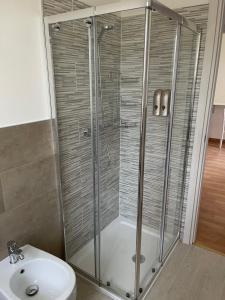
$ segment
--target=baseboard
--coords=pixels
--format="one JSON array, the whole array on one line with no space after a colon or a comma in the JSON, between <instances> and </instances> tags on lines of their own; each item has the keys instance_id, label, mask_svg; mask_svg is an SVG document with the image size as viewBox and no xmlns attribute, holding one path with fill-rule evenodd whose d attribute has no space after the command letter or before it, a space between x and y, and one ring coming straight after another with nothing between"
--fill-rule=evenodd
<instances>
[{"instance_id":1,"label":"baseboard","mask_svg":"<svg viewBox=\"0 0 225 300\"><path fill-rule=\"evenodd\" d=\"M220 139L213 138L209 138L208 141L210 143L220 143Z\"/></svg>"},{"instance_id":2,"label":"baseboard","mask_svg":"<svg viewBox=\"0 0 225 300\"><path fill-rule=\"evenodd\" d=\"M222 252L218 250L211 248L203 243L198 241L195 241L194 245L198 247L209 251L220 255L225 256L225 253Z\"/></svg>"}]
</instances>

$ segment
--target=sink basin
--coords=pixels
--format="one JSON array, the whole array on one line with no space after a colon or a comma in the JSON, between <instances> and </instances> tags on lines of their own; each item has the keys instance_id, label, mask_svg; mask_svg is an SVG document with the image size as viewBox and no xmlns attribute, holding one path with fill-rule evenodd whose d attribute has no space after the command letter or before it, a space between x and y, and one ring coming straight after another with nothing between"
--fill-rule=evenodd
<instances>
[{"instance_id":1,"label":"sink basin","mask_svg":"<svg viewBox=\"0 0 225 300\"><path fill-rule=\"evenodd\" d=\"M6 300L9 299L5 297L1 292L0 290L0 299L2 300Z\"/></svg>"},{"instance_id":2,"label":"sink basin","mask_svg":"<svg viewBox=\"0 0 225 300\"><path fill-rule=\"evenodd\" d=\"M9 257L0 262L0 300L23 300L27 299L42 300L74 300L76 296L76 288L75 290L76 283L75 274L71 267L66 263L58 258L50 254L29 245L22 247L24 259L19 261L15 264L9 264Z\"/></svg>"}]
</instances>

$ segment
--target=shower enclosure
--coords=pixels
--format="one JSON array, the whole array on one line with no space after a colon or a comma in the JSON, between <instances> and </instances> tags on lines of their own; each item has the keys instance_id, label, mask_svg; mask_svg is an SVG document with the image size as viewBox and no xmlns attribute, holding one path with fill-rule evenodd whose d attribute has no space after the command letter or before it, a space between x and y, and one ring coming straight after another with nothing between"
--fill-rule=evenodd
<instances>
[{"instance_id":1,"label":"shower enclosure","mask_svg":"<svg viewBox=\"0 0 225 300\"><path fill-rule=\"evenodd\" d=\"M58 151L65 238L66 259L78 272L106 289L123 298L142 299L180 235L188 150L200 40L200 35L193 23L156 1L144 1L140 0L85 8L80 10L45 17L46 41L52 112L52 116L56 121L56 143Z\"/></svg>"}]
</instances>

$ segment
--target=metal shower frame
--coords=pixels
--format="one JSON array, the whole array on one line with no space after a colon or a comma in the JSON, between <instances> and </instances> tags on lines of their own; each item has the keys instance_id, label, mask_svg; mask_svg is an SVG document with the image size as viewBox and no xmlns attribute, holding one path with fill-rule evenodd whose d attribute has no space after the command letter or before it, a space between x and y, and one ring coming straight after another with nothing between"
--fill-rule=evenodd
<instances>
[{"instance_id":1,"label":"metal shower frame","mask_svg":"<svg viewBox=\"0 0 225 300\"><path fill-rule=\"evenodd\" d=\"M163 264L179 238L180 232L179 233L168 251L164 255L164 237L165 229L166 207L168 196L168 187L171 145L175 95L176 97L176 84L181 32L182 25L187 28L197 35L195 64L194 68L191 107L192 112L193 103L195 95L195 86L196 82L201 35L198 31L196 25L182 16L155 0L138 0L134 1L124 0L117 3L102 5L44 17L46 49L49 85L49 91L51 103L52 118L56 119L56 125L57 127L55 90L54 80L52 54L50 40L49 25L62 22L88 18L92 21L87 25L88 29L89 43L89 70L90 92L91 120L93 168L94 192L96 206L95 211L99 217L99 172L98 167L96 168L94 160L98 155L98 126L96 118L93 117L93 107L98 105L97 101L98 85L96 66L96 45L93 45L91 40L94 35L94 43L96 43L96 38L95 25L92 33L91 23L95 16L141 8L145 9L144 59L143 74L141 119L140 130L139 167L138 190L137 225L136 232L136 251L135 274L135 299L143 299L151 286L152 280L142 294L139 293L140 275L140 264L142 233L143 200L144 182L145 141L146 137L146 130L148 98L148 90L149 82L148 78L149 68L149 56L151 40L151 19L152 11L156 11L172 20L176 20L176 35L174 43L174 50L172 80L170 108L167 136L167 152L165 164L165 170L162 209L160 235L160 244L159 263ZM89 276L88 277L96 282L100 285L100 223L95 221L95 279ZM97 137L93 135L93 127L97 127ZM190 128L191 120L191 113L190 111L188 122L188 128ZM81 273L86 276L82 270L77 270ZM56 145L58 136L56 132ZM185 169L184 171L183 182L185 175ZM94 174L98 174L96 179ZM95 62L93 66L92 61Z\"/></svg>"}]
</instances>

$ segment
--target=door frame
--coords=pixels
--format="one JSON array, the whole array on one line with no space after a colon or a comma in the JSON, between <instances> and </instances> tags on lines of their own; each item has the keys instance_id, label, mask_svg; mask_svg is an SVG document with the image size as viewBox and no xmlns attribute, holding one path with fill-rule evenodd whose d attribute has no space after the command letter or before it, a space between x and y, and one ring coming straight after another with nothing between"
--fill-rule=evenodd
<instances>
[{"instance_id":1,"label":"door frame","mask_svg":"<svg viewBox=\"0 0 225 300\"><path fill-rule=\"evenodd\" d=\"M209 11L205 51L203 65L203 70L200 89L199 103L198 107L193 150L192 155L187 201L186 214L184 220L183 242L187 244L191 244L195 242L197 229L200 201L202 183L208 139L209 124L213 103L218 70L222 37L224 25L224 18L225 0L209 0Z\"/></svg>"}]
</instances>

